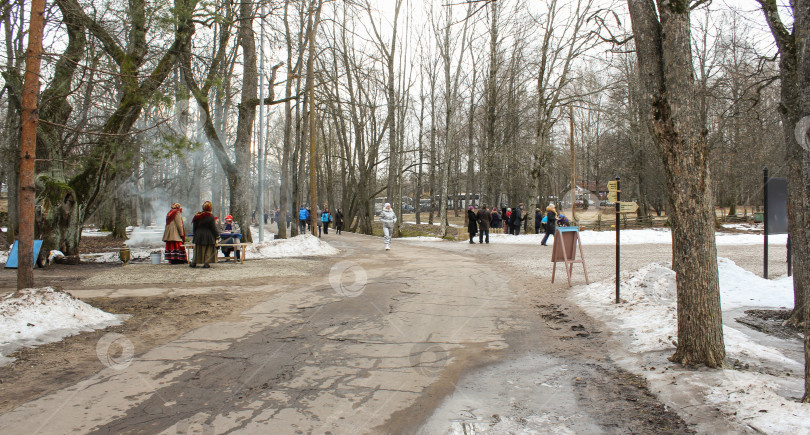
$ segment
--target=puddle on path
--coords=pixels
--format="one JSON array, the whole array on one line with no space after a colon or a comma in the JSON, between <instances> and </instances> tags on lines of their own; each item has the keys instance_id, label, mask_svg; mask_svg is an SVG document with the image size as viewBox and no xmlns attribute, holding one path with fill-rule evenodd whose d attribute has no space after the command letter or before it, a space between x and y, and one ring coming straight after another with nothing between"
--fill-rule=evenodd
<instances>
[{"instance_id":1,"label":"puddle on path","mask_svg":"<svg viewBox=\"0 0 810 435\"><path fill-rule=\"evenodd\" d=\"M454 392L443 401L417 433L452 435L458 434L547 433L565 434L574 433L601 433L602 429L578 405L574 387L577 377L575 371L557 359L541 355L526 355L513 360L501 363L467 374L460 379Z\"/></svg>"}]
</instances>

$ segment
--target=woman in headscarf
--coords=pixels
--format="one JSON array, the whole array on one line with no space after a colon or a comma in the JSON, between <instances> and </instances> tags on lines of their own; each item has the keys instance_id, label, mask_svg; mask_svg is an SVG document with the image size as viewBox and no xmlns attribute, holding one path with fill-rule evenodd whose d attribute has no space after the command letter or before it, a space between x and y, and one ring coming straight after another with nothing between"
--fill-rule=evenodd
<instances>
[{"instance_id":1,"label":"woman in headscarf","mask_svg":"<svg viewBox=\"0 0 810 435\"><path fill-rule=\"evenodd\" d=\"M187 257L184 245L186 235L182 218L182 209L179 203L173 203L166 217L166 225L162 240L166 242L165 249L165 258L172 264L183 264L187 262Z\"/></svg>"},{"instance_id":2,"label":"woman in headscarf","mask_svg":"<svg viewBox=\"0 0 810 435\"><path fill-rule=\"evenodd\" d=\"M478 231L478 220L477 215L474 210L474 206L470 205L467 211L468 230L469 236L469 243L474 245L474 237Z\"/></svg>"},{"instance_id":3,"label":"woman in headscarf","mask_svg":"<svg viewBox=\"0 0 810 435\"><path fill-rule=\"evenodd\" d=\"M219 237L219 233L216 224L216 217L211 213L213 206L210 201L206 201L202 207L202 211L197 213L192 220L193 228L194 257L189 267L196 267L197 264L202 263L204 268L210 268L210 263L216 262L216 242Z\"/></svg>"}]
</instances>

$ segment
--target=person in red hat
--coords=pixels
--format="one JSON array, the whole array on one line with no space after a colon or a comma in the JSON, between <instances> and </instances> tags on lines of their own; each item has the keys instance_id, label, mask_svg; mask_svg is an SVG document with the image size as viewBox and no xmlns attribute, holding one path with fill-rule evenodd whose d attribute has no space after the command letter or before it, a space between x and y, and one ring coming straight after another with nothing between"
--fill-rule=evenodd
<instances>
[{"instance_id":1,"label":"person in red hat","mask_svg":"<svg viewBox=\"0 0 810 435\"><path fill-rule=\"evenodd\" d=\"M239 225L234 220L232 215L228 215L224 218L224 222L220 223L220 235L222 239L220 243L223 244L240 243L241 239L241 231ZM234 247L222 247L221 249L225 257L229 257L230 253L234 251ZM236 258L239 259L241 254L237 250L236 254Z\"/></svg>"}]
</instances>

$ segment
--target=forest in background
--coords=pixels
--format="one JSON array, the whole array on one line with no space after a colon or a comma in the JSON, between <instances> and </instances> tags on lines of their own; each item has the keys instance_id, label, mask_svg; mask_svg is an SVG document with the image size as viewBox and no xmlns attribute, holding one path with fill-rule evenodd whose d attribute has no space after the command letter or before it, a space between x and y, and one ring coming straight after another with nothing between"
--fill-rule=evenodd
<instances>
[{"instance_id":1,"label":"forest in background","mask_svg":"<svg viewBox=\"0 0 810 435\"><path fill-rule=\"evenodd\" d=\"M265 209L310 207L309 131L315 132L317 202L344 209L351 230L370 233L376 197L392 203L396 209L415 207L418 222L445 222L441 197L450 198L450 213L457 213L462 201L499 206L544 206L570 191L573 150L577 185L599 194L616 175L622 177L623 199L639 202L639 216L666 212L666 188L660 156L639 114L640 88L625 4L580 0L573 2L471 2L450 6L437 2L304 1L280 0L252 3L179 1L169 4L141 0L100 2L61 0L47 4L41 104L37 170L40 198L58 206L38 218L40 231L58 231L50 247L68 252L77 245L76 227L90 220L123 237L126 226L159 223L173 201L194 212L210 198L219 214L232 214L244 222L258 207L259 164L264 164ZM693 12L694 73L711 151L712 191L717 205L732 209L761 204L761 169L768 165L773 176L786 175L785 143L780 136L778 67L757 11L734 11L723 5L708 5ZM10 193L9 222L14 222L16 155L26 16L22 1L5 1L1 13L5 40L4 90L1 103L3 156L0 175L3 190ZM265 84L265 141L259 144L258 78ZM308 68L313 72L312 103L306 93ZM316 38L312 57L307 44L314 25ZM259 69L258 51L264 45L264 70ZM315 130L309 130L309 113L313 113Z\"/></svg>"},{"instance_id":2,"label":"forest in background","mask_svg":"<svg viewBox=\"0 0 810 435\"><path fill-rule=\"evenodd\" d=\"M35 108L38 118L36 136L36 185L17 184L21 164L20 125L29 126L22 75L26 23L25 2L5 0L0 11L6 44L6 63L2 71L3 156L0 190L8 192L8 238L25 224L20 256L30 255L31 225L49 248L77 257L82 225L93 219L123 239L127 226L159 223L170 202L180 202L193 211L204 199L212 199L219 214L228 213L244 224L260 203L281 210L278 237L288 237L284 214L301 206L343 208L348 230L371 234L377 200L390 201L398 212L418 198L427 198L426 222L439 221L442 237L447 234L448 216L469 202L499 206L525 203L527 211L557 200L576 185L598 194L613 176L622 177L622 198L639 202L639 219L665 211L672 229L673 267L677 277L678 343L672 362L720 368L725 360L714 232L717 205L733 213L761 202L761 168L788 177L788 215L795 270L793 322L805 324L806 357L810 362L807 292L807 206L810 202L810 46L810 9L805 1L757 0L747 12L705 0L630 0L625 4L590 0L530 2L515 0L470 0L462 2L281 0L252 2L177 0L171 5L143 0L107 1L54 0L44 12L46 46L40 51L42 88ZM34 222L21 222L21 211L31 214L34 201L20 203L35 190L37 195ZM805 401L810 401L810 363L806 364ZM18 288L34 281L21 270ZM243 240L253 241L247 224Z\"/></svg>"}]
</instances>

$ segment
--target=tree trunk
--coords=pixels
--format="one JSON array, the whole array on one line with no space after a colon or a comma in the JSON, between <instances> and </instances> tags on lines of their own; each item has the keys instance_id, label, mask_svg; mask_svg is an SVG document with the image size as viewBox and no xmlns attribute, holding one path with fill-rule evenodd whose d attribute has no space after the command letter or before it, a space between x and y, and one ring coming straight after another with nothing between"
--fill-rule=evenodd
<instances>
[{"instance_id":1,"label":"tree trunk","mask_svg":"<svg viewBox=\"0 0 810 435\"><path fill-rule=\"evenodd\" d=\"M810 0L797 0L792 2L794 18L794 32L796 44L797 72L798 89L800 89L799 119L810 120L810 43ZM810 241L810 229L807 225L808 214L806 206L810 204L810 129L806 128L799 133L803 141L801 153L803 188L804 186L804 243ZM804 289L804 339L805 361L805 390L802 402L806 403L810 402L810 299L810 290L808 290L806 282L802 282ZM795 250L803 249L806 255L806 245ZM807 279L806 274L802 278ZM808 265L805 261L804 266Z\"/></svg>"},{"instance_id":2,"label":"tree trunk","mask_svg":"<svg viewBox=\"0 0 810 435\"><path fill-rule=\"evenodd\" d=\"M34 228L34 211L36 199L35 185L35 165L38 116L37 109L38 105L40 68L42 49L42 40L44 25L44 0L33 0L31 4L31 18L29 24L29 33L28 47L26 51L25 74L22 95L22 122L20 156L19 194L19 228L17 289L30 288L34 286L33 263L37 260L33 256Z\"/></svg>"},{"instance_id":3,"label":"tree trunk","mask_svg":"<svg viewBox=\"0 0 810 435\"><path fill-rule=\"evenodd\" d=\"M708 151L705 126L701 125L696 101L691 52L689 6L686 0L659 3L658 14L653 0L628 0L641 78L645 92L644 102L646 119L661 153L666 174L673 242L673 268L676 272L678 336L677 349L671 360L685 365L704 364L709 367L721 367L725 357L714 229L713 205L710 188Z\"/></svg>"}]
</instances>

